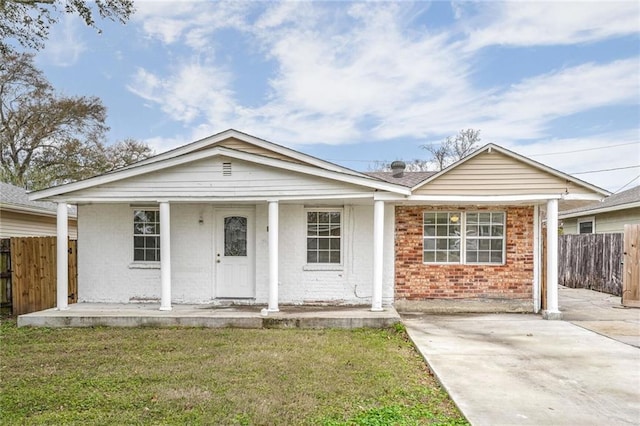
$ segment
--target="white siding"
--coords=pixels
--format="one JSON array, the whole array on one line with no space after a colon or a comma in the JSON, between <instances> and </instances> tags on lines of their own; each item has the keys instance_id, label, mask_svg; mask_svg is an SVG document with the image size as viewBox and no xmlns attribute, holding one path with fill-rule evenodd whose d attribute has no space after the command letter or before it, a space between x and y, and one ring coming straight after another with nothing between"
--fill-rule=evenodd
<instances>
[{"instance_id":1,"label":"white siding","mask_svg":"<svg viewBox=\"0 0 640 426\"><path fill-rule=\"evenodd\" d=\"M0 211L0 238L21 237L46 236L56 236L56 218L53 217L5 211ZM77 239L77 228L75 219L69 221L68 229L70 239Z\"/></svg>"},{"instance_id":2,"label":"white siding","mask_svg":"<svg viewBox=\"0 0 640 426\"><path fill-rule=\"evenodd\" d=\"M374 190L355 185L351 185L331 180L233 159L222 157L215 157L194 162L131 178L102 185L89 189L68 193L70 197L78 199L97 197L114 198L124 197L157 199L164 197L178 198L187 196L200 197L253 197L303 196L366 193L370 193ZM231 163L231 174L226 176L223 173L223 163Z\"/></svg>"},{"instance_id":3,"label":"white siding","mask_svg":"<svg viewBox=\"0 0 640 426\"><path fill-rule=\"evenodd\" d=\"M306 227L305 206L301 204L280 204L280 304L294 303L326 302L350 304L367 304L371 303L372 262L373 206L344 205L344 254L344 266L339 270L306 270ZM78 245L79 301L124 303L142 300L159 300L161 290L159 269L132 269L132 208L126 204L95 204L79 206L80 239ZM215 301L215 207L210 204L171 204L172 276L172 299L174 303L206 303ZM250 303L265 304L268 298L268 259L267 208L266 203L255 205L256 219L256 265L255 269L256 299ZM393 300L393 283L394 207L388 205L385 211L385 257L383 291L383 303L390 304ZM204 223L198 223L201 216Z\"/></svg>"},{"instance_id":4,"label":"white siding","mask_svg":"<svg viewBox=\"0 0 640 426\"><path fill-rule=\"evenodd\" d=\"M620 233L624 232L624 224L640 224L640 208L634 208L625 210L603 213L596 215L586 215L585 217L595 217L595 233ZM579 218L570 218L568 219L563 219L563 234L578 234L577 222Z\"/></svg>"}]
</instances>

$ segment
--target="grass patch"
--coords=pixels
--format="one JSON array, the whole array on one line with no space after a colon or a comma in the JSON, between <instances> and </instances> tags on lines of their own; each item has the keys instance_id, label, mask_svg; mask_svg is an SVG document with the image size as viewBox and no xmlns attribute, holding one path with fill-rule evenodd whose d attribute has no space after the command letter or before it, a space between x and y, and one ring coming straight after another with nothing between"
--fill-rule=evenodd
<instances>
[{"instance_id":1,"label":"grass patch","mask_svg":"<svg viewBox=\"0 0 640 426\"><path fill-rule=\"evenodd\" d=\"M401 328L385 330L280 330L125 328L52 329L36 328L16 328L14 319L0 323L0 424L227 424L250 425L299 424L342 425L461 425L467 423L428 371Z\"/></svg>"}]
</instances>

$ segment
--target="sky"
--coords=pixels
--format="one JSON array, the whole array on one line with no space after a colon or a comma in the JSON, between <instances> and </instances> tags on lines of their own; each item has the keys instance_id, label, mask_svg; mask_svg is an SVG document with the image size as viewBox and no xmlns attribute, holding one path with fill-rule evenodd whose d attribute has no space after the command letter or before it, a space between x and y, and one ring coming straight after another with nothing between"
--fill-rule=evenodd
<instances>
[{"instance_id":1,"label":"sky","mask_svg":"<svg viewBox=\"0 0 640 426\"><path fill-rule=\"evenodd\" d=\"M480 129L480 145L494 143L613 192L640 184L640 2L585 1L581 2L447 2L443 1L395 2L284 2L136 1L137 12L126 25L98 20L101 34L85 26L80 18L68 14L53 28L45 48L36 56L36 62L56 89L67 95L98 96L108 109L108 144L128 137L147 142L157 153L232 128L356 170L368 171L381 161L430 159L424 145L436 144L466 128Z\"/></svg>"}]
</instances>

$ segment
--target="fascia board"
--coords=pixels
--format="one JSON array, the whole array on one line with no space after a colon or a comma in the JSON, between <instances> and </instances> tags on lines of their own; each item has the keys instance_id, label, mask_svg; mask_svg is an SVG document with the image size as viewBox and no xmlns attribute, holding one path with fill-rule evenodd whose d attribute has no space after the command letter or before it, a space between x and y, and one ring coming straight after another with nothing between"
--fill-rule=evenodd
<instances>
[{"instance_id":1,"label":"fascia board","mask_svg":"<svg viewBox=\"0 0 640 426\"><path fill-rule=\"evenodd\" d=\"M494 144L487 144L479 149L475 152L453 164L432 176L428 178L412 188L412 192L416 190L468 161L480 154L494 150L507 156L553 175L559 178L567 180L604 196L609 196L610 192L589 183L557 170L536 161Z\"/></svg>"},{"instance_id":2,"label":"fascia board","mask_svg":"<svg viewBox=\"0 0 640 426\"><path fill-rule=\"evenodd\" d=\"M579 217L586 216L592 216L592 215L605 213L624 210L640 207L640 201L636 202L628 203L613 206L598 208L594 208L577 212L565 214L559 214L559 219L566 219Z\"/></svg>"},{"instance_id":3,"label":"fascia board","mask_svg":"<svg viewBox=\"0 0 640 426\"><path fill-rule=\"evenodd\" d=\"M222 132L157 155L134 164L123 169L129 168L133 166L149 164L155 162L161 161L200 150L208 146L226 140L224 139L234 138L242 141L309 164L334 171L364 177L368 177L362 173L317 158L271 142L253 136L233 129L229 129Z\"/></svg>"},{"instance_id":4,"label":"fascia board","mask_svg":"<svg viewBox=\"0 0 640 426\"><path fill-rule=\"evenodd\" d=\"M227 148L215 147L208 150L198 151L164 160L117 171L85 180L39 191L29 194L29 198L33 201L59 196L66 193L77 191L100 185L149 173L195 161L221 155L241 160L316 176L354 184L381 190L405 194L409 194L408 188L376 180L327 170L314 167L261 156Z\"/></svg>"},{"instance_id":5,"label":"fascia board","mask_svg":"<svg viewBox=\"0 0 640 426\"><path fill-rule=\"evenodd\" d=\"M8 211L18 213L26 213L40 216L53 217L57 217L57 212L52 210L35 208L36 207L30 207L13 204L0 203L0 210L4 211ZM76 218L78 216L69 212L68 217L72 218Z\"/></svg>"}]
</instances>

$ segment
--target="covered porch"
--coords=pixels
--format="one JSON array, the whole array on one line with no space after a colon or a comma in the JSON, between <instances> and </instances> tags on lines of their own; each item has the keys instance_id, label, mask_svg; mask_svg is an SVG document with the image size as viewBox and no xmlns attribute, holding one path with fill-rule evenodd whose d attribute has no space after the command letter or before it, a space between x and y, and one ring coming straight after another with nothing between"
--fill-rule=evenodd
<instances>
[{"instance_id":1,"label":"covered porch","mask_svg":"<svg viewBox=\"0 0 640 426\"><path fill-rule=\"evenodd\" d=\"M358 328L386 328L400 322L400 317L394 308L388 307L383 311L372 311L369 306L281 306L277 313L272 312L267 315L267 307L258 305L243 306L185 305L174 305L172 311L160 311L157 303L143 304L78 303L69 305L65 310L54 308L18 316L18 327L94 327L98 326L119 327L138 327L142 326L165 327L248 328L310 328L314 329L329 328L351 329Z\"/></svg>"}]
</instances>

